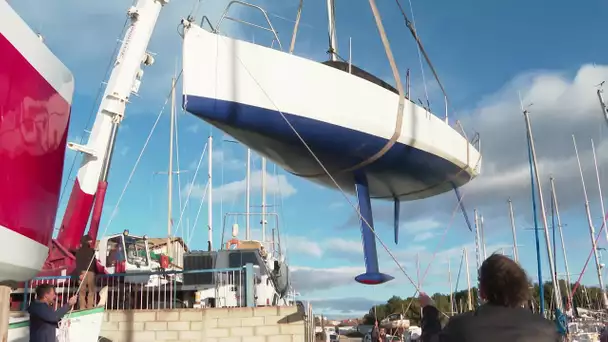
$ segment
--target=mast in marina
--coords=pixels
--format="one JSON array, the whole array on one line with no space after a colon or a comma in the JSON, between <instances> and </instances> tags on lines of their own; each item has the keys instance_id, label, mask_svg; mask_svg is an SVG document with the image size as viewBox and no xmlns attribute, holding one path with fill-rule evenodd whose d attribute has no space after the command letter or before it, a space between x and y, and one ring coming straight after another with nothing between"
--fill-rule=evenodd
<instances>
[{"instance_id":1,"label":"mast in marina","mask_svg":"<svg viewBox=\"0 0 608 342\"><path fill-rule=\"evenodd\" d=\"M572 138L579 169L584 195L585 201L585 207L588 224L593 251L598 279L599 284L602 295L602 300L603 308L608 309L608 299L606 296L606 291L604 285L598 254L597 247L595 239L595 229L592 220L590 211L589 202L583 176L582 168L574 135L573 134Z\"/></svg>"},{"instance_id":2,"label":"mast in marina","mask_svg":"<svg viewBox=\"0 0 608 342\"><path fill-rule=\"evenodd\" d=\"M174 149L173 145L174 141L175 119L175 91L176 81L175 76L172 80L171 97L170 125L169 159L168 168L168 201L167 234L167 254L171 261L172 255L172 245L171 240L173 219L172 218L172 204L173 186L173 155Z\"/></svg>"},{"instance_id":3,"label":"mast in marina","mask_svg":"<svg viewBox=\"0 0 608 342\"><path fill-rule=\"evenodd\" d=\"M562 307L561 296L558 283L556 278L554 258L550 242L549 232L548 231L547 218L545 208L541 183L539 178L538 167L535 148L529 115L528 111L524 109L523 114L526 126L529 149L532 164L534 171L533 173L536 180L536 186L537 188L541 215L547 250L547 255L549 263L551 278L552 276L553 294L556 304L555 308L562 311ZM540 290L542 287L542 277L539 281Z\"/></svg>"},{"instance_id":4,"label":"mast in marina","mask_svg":"<svg viewBox=\"0 0 608 342\"><path fill-rule=\"evenodd\" d=\"M481 250L480 245L481 241L480 236L480 231L481 229L477 209L474 209L474 214L475 236L475 249L476 265L476 269L478 272L481 266ZM481 300L479 291L477 291L477 300L478 306L480 302L481 304ZM467 271L468 273L468 269L467 267ZM470 288L470 283L469 286Z\"/></svg>"},{"instance_id":5,"label":"mast in marina","mask_svg":"<svg viewBox=\"0 0 608 342\"><path fill-rule=\"evenodd\" d=\"M597 161L595 147L593 139L592 138L591 143L595 169L598 188L599 196L600 203L603 221L604 231L606 234L606 238L608 242L608 229L606 229L606 219L605 212L606 214L602 192L599 169Z\"/></svg>"},{"instance_id":6,"label":"mast in marina","mask_svg":"<svg viewBox=\"0 0 608 342\"><path fill-rule=\"evenodd\" d=\"M267 161L265 157L262 157L262 172L261 176L262 206L261 210L262 212L261 216L262 234L262 244L264 245L266 242L266 169L266 165Z\"/></svg>"},{"instance_id":7,"label":"mast in marina","mask_svg":"<svg viewBox=\"0 0 608 342\"><path fill-rule=\"evenodd\" d=\"M487 259L486 244L485 233L484 220L483 215L480 215L480 225L481 241L481 245L483 256L483 260Z\"/></svg>"},{"instance_id":8,"label":"mast in marina","mask_svg":"<svg viewBox=\"0 0 608 342\"><path fill-rule=\"evenodd\" d=\"M508 201L511 226L513 241L513 251L514 261L519 262L518 250L517 243L516 231L514 217L512 202L510 198L509 197Z\"/></svg>"},{"instance_id":9,"label":"mast in marina","mask_svg":"<svg viewBox=\"0 0 608 342\"><path fill-rule=\"evenodd\" d=\"M329 49L328 53L330 54L330 61L337 61L337 43L335 23L335 5L334 0L327 0L327 7L328 23L329 45Z\"/></svg>"},{"instance_id":10,"label":"mast in marina","mask_svg":"<svg viewBox=\"0 0 608 342\"><path fill-rule=\"evenodd\" d=\"M601 82L598 87L597 94L602 111L602 112L607 123L608 123L608 109L605 102L603 98L603 89L602 87L605 81L603 82Z\"/></svg>"},{"instance_id":11,"label":"mast in marina","mask_svg":"<svg viewBox=\"0 0 608 342\"><path fill-rule=\"evenodd\" d=\"M251 205L250 204L251 170L251 149L247 148L246 182L246 235L245 240L251 240L250 231L250 209Z\"/></svg>"},{"instance_id":12,"label":"mast in marina","mask_svg":"<svg viewBox=\"0 0 608 342\"><path fill-rule=\"evenodd\" d=\"M453 316L455 311L454 308L454 300L452 283L451 270L451 265L449 257L448 259L448 278L449 284L450 302L450 306L451 316Z\"/></svg>"},{"instance_id":13,"label":"mast in marina","mask_svg":"<svg viewBox=\"0 0 608 342\"><path fill-rule=\"evenodd\" d=\"M467 301L468 307L468 311L472 311L473 309L472 300L471 287L471 283L469 265L467 249L463 247L464 260L466 268L467 281L468 291Z\"/></svg>"},{"instance_id":14,"label":"mast in marina","mask_svg":"<svg viewBox=\"0 0 608 342\"><path fill-rule=\"evenodd\" d=\"M212 226L213 220L212 221L213 213L213 177L212 173L213 167L213 139L211 133L208 138L208 152L209 150L208 159L208 196L207 200L208 218L208 251L213 251L213 230Z\"/></svg>"},{"instance_id":15,"label":"mast in marina","mask_svg":"<svg viewBox=\"0 0 608 342\"><path fill-rule=\"evenodd\" d=\"M551 191L557 222L557 227L559 234L562 247L562 253L563 253L567 284L566 285L566 293L570 307L572 307L572 300L571 283L568 262L562 228L561 217L560 219L559 208L556 193L554 181L553 177L550 178Z\"/></svg>"}]
</instances>

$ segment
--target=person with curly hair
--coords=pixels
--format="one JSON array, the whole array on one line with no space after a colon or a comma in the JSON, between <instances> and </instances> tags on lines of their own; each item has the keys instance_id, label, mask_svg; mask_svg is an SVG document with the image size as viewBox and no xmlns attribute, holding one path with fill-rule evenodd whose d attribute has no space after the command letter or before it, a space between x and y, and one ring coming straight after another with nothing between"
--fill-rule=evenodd
<instances>
[{"instance_id":1,"label":"person with curly hair","mask_svg":"<svg viewBox=\"0 0 608 342\"><path fill-rule=\"evenodd\" d=\"M440 313L433 303L432 299L424 293L420 294L419 298L423 311L421 341L426 342L480 342L484 341L501 342L509 342L513 341L524 342L551 342L562 341L554 323L537 314L523 307L530 295L528 278L525 271L513 260L501 254L493 254L484 261L479 271L479 293L485 303L479 306L476 310L451 317L446 325L442 329L439 317Z\"/></svg>"}]
</instances>

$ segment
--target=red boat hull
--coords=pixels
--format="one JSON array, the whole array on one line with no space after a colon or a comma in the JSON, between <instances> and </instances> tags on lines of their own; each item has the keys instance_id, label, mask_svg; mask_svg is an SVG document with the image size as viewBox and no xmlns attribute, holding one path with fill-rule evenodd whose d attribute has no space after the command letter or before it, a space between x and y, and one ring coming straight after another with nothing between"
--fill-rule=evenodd
<instances>
[{"instance_id":1,"label":"red boat hull","mask_svg":"<svg viewBox=\"0 0 608 342\"><path fill-rule=\"evenodd\" d=\"M3 246L0 250L0 281L22 281L32 278L40 271L49 251L59 200L74 81L71 73L5 1L0 1L0 87L0 240Z\"/></svg>"}]
</instances>

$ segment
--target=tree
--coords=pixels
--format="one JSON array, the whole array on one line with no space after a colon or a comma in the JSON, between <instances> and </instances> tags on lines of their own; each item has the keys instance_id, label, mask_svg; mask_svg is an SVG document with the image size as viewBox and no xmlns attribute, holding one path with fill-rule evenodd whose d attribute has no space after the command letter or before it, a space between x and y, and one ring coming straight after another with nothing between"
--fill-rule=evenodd
<instances>
[{"instance_id":1,"label":"tree","mask_svg":"<svg viewBox=\"0 0 608 342\"><path fill-rule=\"evenodd\" d=\"M368 313L363 317L363 324L373 325L376 320L380 321L389 315L395 313L404 314L406 318L410 320L410 325L419 325L421 317L421 310L418 298L409 297L404 299L397 296L393 296L384 304L376 305L370 309ZM602 306L601 290L597 287L588 287L580 285L573 297L574 306L595 309L600 309ZM468 290L464 290L453 293L453 297L455 313L464 312L468 311ZM451 314L450 296L447 294L436 293L432 295L436 307L447 316ZM553 287L552 282L547 282L543 284L543 290L545 309L550 310L555 307L553 296ZM540 301L539 284L533 284L530 288L531 294L531 298L534 302L537 309ZM471 288L471 301L474 308L477 307L478 298L477 295L477 288ZM560 280L560 288L564 298L565 296L566 281ZM575 288L573 283L570 288Z\"/></svg>"}]
</instances>

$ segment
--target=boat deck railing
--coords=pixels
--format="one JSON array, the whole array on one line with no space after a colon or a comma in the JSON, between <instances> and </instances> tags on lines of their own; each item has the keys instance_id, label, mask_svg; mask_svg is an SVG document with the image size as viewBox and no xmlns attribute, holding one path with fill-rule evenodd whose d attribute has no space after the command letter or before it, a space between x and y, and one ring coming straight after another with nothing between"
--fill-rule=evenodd
<instances>
[{"instance_id":1,"label":"boat deck railing","mask_svg":"<svg viewBox=\"0 0 608 342\"><path fill-rule=\"evenodd\" d=\"M270 47L274 47L275 41L278 45L280 50L283 50L282 45L278 36L277 32L271 22L266 10L261 7L257 5L251 4L247 2L238 0L234 0L229 2L224 11L217 24L215 30L207 18L208 23L212 28L215 33L220 33L221 27L224 20L228 20L243 24L260 29L267 31L272 33L274 37ZM265 20L268 25L267 27L229 16L228 13L232 6L237 5L250 8L258 11L264 16ZM201 20L201 27L204 22Z\"/></svg>"},{"instance_id":2,"label":"boat deck railing","mask_svg":"<svg viewBox=\"0 0 608 342\"><path fill-rule=\"evenodd\" d=\"M99 300L99 290L105 286L109 287L105 310L125 310L175 309L191 307L204 307L210 303L198 303L194 295L195 290L205 290L207 294L216 299L213 307L237 307L254 306L254 279L255 275L252 263L242 268L235 268L145 272L136 272L96 275L95 303ZM11 309L17 311L25 310L35 298L35 290L38 285L47 283L54 285L57 294L54 305L60 307L65 304L70 297L77 294L79 281L75 277L67 276L48 276L35 278L25 282L23 287L13 292ZM186 298L183 295L187 290L191 295Z\"/></svg>"}]
</instances>

